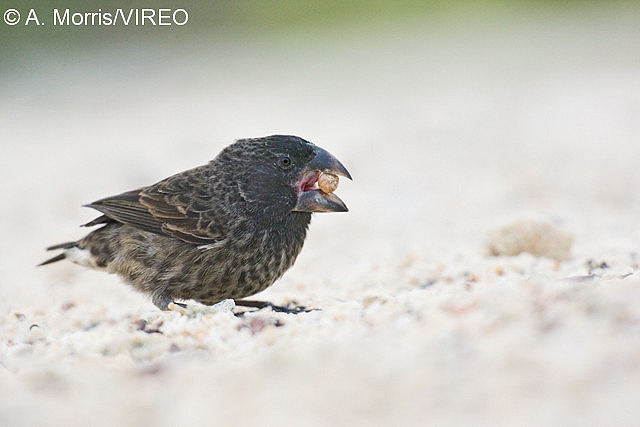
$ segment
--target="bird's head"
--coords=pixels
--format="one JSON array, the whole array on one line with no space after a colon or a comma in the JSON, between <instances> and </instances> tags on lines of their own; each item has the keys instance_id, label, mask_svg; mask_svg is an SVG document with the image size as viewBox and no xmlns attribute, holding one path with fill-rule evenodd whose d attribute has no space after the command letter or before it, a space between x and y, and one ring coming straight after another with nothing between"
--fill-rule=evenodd
<instances>
[{"instance_id":1,"label":"bird's head","mask_svg":"<svg viewBox=\"0 0 640 427\"><path fill-rule=\"evenodd\" d=\"M318 179L322 172L328 172L351 179L349 172L337 159L325 150L301 138L294 136L273 135L266 137L239 140L222 151L218 159L229 159L236 168L234 172L241 198L248 203L247 208L252 212L267 215L281 216L294 212L348 212L345 203L333 193L323 193L317 186Z\"/></svg>"}]
</instances>

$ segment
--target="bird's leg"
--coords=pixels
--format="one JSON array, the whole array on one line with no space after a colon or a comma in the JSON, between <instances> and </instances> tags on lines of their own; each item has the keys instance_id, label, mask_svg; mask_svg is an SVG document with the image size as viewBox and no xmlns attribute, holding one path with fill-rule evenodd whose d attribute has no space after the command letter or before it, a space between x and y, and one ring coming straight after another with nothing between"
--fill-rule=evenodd
<instances>
[{"instance_id":1,"label":"bird's leg","mask_svg":"<svg viewBox=\"0 0 640 427\"><path fill-rule=\"evenodd\" d=\"M291 314L296 314L318 310L319 309L309 309L301 305L297 305L293 302L288 303L286 306L279 306L267 301L243 300L235 300L235 306L256 308L259 310L265 308L271 308L273 311L286 313Z\"/></svg>"},{"instance_id":2,"label":"bird's leg","mask_svg":"<svg viewBox=\"0 0 640 427\"><path fill-rule=\"evenodd\" d=\"M178 303L174 301L171 297L165 294L154 294L152 300L153 303L160 309L164 311L172 310L172 306L171 308L170 305L174 305L182 308L183 309L187 307L187 305L182 303Z\"/></svg>"}]
</instances>

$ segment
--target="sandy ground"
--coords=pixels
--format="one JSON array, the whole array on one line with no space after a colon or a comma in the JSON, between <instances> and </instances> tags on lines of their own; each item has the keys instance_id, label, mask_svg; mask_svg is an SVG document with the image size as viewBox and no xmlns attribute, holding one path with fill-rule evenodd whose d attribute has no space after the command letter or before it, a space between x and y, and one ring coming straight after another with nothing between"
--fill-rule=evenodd
<instances>
[{"instance_id":1,"label":"sandy ground","mask_svg":"<svg viewBox=\"0 0 640 427\"><path fill-rule=\"evenodd\" d=\"M640 277L638 264L640 196L640 33L638 9L619 8L581 13L513 15L464 23L424 24L412 21L380 30L374 26L301 38L250 39L180 46L136 45L80 54L51 54L27 60L0 82L0 178L3 184L0 230L0 425L460 425L637 425L640 414ZM298 263L277 283L257 297L282 304L292 300L321 310L295 316L263 310L235 318L230 300L210 309L191 303L189 313L162 312L115 277L64 263L36 269L47 245L83 236L78 225L95 217L82 203L154 182L178 171L204 163L235 138L290 132L314 141L340 158L355 178L336 191L352 210L347 214L317 215ZM488 257L488 235L511 222L530 218L546 221L574 238L567 260L525 254Z\"/></svg>"}]
</instances>

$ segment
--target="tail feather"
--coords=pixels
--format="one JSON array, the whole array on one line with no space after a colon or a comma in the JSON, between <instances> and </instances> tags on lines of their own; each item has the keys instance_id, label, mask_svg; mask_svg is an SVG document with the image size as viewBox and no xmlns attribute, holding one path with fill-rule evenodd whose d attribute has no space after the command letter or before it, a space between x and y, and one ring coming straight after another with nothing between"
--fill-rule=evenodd
<instances>
[{"instance_id":1,"label":"tail feather","mask_svg":"<svg viewBox=\"0 0 640 427\"><path fill-rule=\"evenodd\" d=\"M79 243L76 241L72 242L67 242L51 246L45 249L48 251L62 249L69 249L74 247ZM43 262L36 266L42 266L56 262L67 258L64 252Z\"/></svg>"},{"instance_id":2,"label":"tail feather","mask_svg":"<svg viewBox=\"0 0 640 427\"><path fill-rule=\"evenodd\" d=\"M62 253L39 264L36 266L42 266L59 261L65 259L66 257L64 253Z\"/></svg>"},{"instance_id":3,"label":"tail feather","mask_svg":"<svg viewBox=\"0 0 640 427\"><path fill-rule=\"evenodd\" d=\"M47 251L61 249L69 249L77 245L78 241L73 241L75 242L67 242L59 244L54 245L46 248Z\"/></svg>"}]
</instances>

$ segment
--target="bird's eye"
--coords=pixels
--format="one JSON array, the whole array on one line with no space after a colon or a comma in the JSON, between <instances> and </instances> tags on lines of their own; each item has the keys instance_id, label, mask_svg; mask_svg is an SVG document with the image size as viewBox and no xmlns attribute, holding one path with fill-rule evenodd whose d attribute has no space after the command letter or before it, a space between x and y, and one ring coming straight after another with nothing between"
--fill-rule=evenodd
<instances>
[{"instance_id":1,"label":"bird's eye","mask_svg":"<svg viewBox=\"0 0 640 427\"><path fill-rule=\"evenodd\" d=\"M280 158L278 162L279 166L283 169L287 169L292 165L292 161L291 160L288 156L283 156L285 157Z\"/></svg>"}]
</instances>

